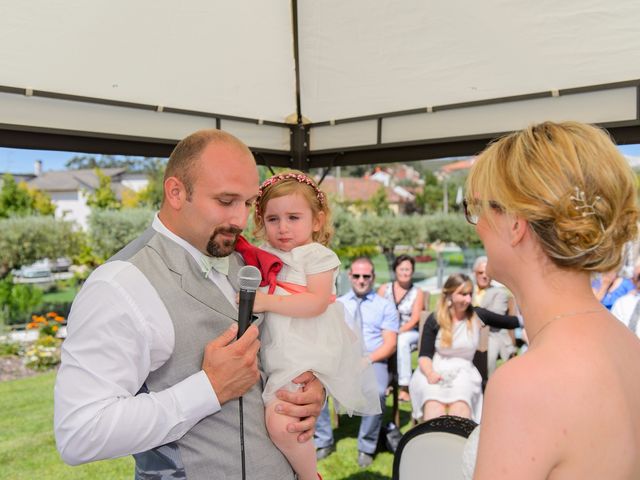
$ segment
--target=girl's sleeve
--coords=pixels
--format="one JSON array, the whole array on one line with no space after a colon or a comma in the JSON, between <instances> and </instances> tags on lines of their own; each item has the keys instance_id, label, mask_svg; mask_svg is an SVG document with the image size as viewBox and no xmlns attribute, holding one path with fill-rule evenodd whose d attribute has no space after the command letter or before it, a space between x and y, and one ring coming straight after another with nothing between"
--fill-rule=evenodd
<instances>
[{"instance_id":1,"label":"girl's sleeve","mask_svg":"<svg viewBox=\"0 0 640 480\"><path fill-rule=\"evenodd\" d=\"M305 274L310 275L333 270L339 267L341 263L336 254L328 248L316 243L312 243L312 244L301 247L295 252L294 261L298 262L303 268Z\"/></svg>"}]
</instances>

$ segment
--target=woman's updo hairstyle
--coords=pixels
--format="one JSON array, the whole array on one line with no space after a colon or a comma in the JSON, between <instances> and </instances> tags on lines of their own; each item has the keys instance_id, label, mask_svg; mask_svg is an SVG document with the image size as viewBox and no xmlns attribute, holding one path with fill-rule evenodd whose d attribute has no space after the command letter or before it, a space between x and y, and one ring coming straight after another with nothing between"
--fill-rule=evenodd
<instances>
[{"instance_id":1,"label":"woman's updo hairstyle","mask_svg":"<svg viewBox=\"0 0 640 480\"><path fill-rule=\"evenodd\" d=\"M637 182L633 172L606 132L593 126L575 122L554 123L545 122L506 136L491 144L475 161L467 181L467 201L480 214L491 207L490 202L496 202L507 212L525 218L539 239L543 251L559 267L600 272L613 270L619 265L623 244L637 236L638 209L636 196Z\"/></svg>"}]
</instances>

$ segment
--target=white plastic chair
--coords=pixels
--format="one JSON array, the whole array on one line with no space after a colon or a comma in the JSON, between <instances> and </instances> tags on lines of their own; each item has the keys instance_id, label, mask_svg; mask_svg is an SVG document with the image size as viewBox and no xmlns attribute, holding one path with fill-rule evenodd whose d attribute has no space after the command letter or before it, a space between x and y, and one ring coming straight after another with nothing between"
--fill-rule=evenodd
<instances>
[{"instance_id":1,"label":"white plastic chair","mask_svg":"<svg viewBox=\"0 0 640 480\"><path fill-rule=\"evenodd\" d=\"M455 416L442 416L417 425L404 434L399 444L394 457L392 480L462 480L462 455L466 440L477 425L473 420Z\"/></svg>"}]
</instances>

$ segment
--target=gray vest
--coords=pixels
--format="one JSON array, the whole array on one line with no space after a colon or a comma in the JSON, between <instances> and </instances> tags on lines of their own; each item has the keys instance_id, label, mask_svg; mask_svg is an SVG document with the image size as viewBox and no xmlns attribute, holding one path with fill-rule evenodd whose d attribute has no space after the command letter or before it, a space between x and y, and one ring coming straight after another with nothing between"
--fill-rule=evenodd
<instances>
[{"instance_id":1,"label":"gray vest","mask_svg":"<svg viewBox=\"0 0 640 480\"><path fill-rule=\"evenodd\" d=\"M158 293L168 311L173 323L175 334L174 352L166 363L148 376L140 393L163 391L200 370L205 345L226 330L237 318L237 311L218 288L204 275L195 260L180 245L149 228L143 235L128 245L110 260L128 260L143 273ZM224 404L219 412L203 419L177 441L134 455L136 463L136 479L152 479L157 480L185 478L189 480L212 479L241 479L241 467L238 400L233 400ZM293 479L293 473L286 459L270 440L266 431L260 384L256 384L243 396L246 480ZM233 285L242 262L239 255L233 254L230 259L229 279Z\"/></svg>"}]
</instances>

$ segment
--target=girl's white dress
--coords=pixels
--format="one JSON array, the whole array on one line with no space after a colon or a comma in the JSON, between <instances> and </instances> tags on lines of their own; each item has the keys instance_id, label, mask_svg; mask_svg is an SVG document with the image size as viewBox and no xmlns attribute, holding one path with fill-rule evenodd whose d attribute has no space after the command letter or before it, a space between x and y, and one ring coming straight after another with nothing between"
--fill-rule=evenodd
<instances>
[{"instance_id":1,"label":"girl's white dress","mask_svg":"<svg viewBox=\"0 0 640 480\"><path fill-rule=\"evenodd\" d=\"M433 358L433 369L442 376L442 380L435 384L429 384L426 377L419 367L413 372L409 387L411 396L413 415L416 419L422 418L424 403L428 400L434 400L447 404L460 400L465 401L470 407L473 420L479 423L482 409L482 378L472 361L478 346L480 329L479 322L471 321L471 328L467 327L467 321L458 321L453 325L452 338L452 343L450 347L441 347L441 341L442 329L439 330L436 339L436 351Z\"/></svg>"},{"instance_id":2,"label":"girl's white dress","mask_svg":"<svg viewBox=\"0 0 640 480\"><path fill-rule=\"evenodd\" d=\"M371 415L381 413L374 370L363 352L362 339L352 331L346 322L342 303L335 301L329 305L325 312L315 317L307 318L294 318L268 312L261 326L261 363L267 378L263 393L264 404L274 399L276 391L281 388L297 388L290 380L306 371L312 371L339 404L342 412L350 414ZM276 249L267 244L260 248L279 257L285 263L277 278L281 281L306 286L306 276L332 270L334 285L340 262L334 252L318 243L310 243L285 252ZM291 295L288 291L278 286L275 295ZM268 287L262 287L266 294Z\"/></svg>"}]
</instances>

